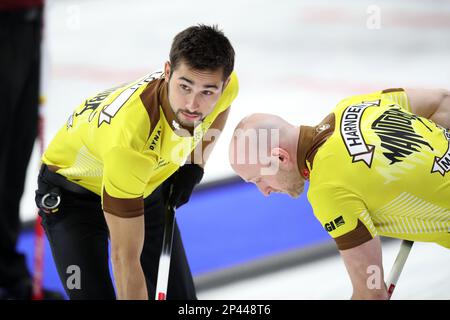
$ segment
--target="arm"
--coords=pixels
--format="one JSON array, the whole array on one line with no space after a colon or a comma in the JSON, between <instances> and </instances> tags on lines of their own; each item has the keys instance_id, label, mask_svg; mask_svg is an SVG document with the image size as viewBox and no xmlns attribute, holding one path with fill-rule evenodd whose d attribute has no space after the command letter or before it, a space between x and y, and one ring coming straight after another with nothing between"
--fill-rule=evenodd
<instances>
[{"instance_id":1,"label":"arm","mask_svg":"<svg viewBox=\"0 0 450 320\"><path fill-rule=\"evenodd\" d=\"M193 151L190 156L190 163L199 164L203 169L214 147L218 140L227 120L230 110L231 106L227 108L227 109L220 113L211 125L201 143L199 143Z\"/></svg>"},{"instance_id":2,"label":"arm","mask_svg":"<svg viewBox=\"0 0 450 320\"><path fill-rule=\"evenodd\" d=\"M418 115L429 119L433 121L437 124L445 128L450 129L450 91L442 89L405 89L408 98L412 112Z\"/></svg>"},{"instance_id":3,"label":"arm","mask_svg":"<svg viewBox=\"0 0 450 320\"><path fill-rule=\"evenodd\" d=\"M377 231L370 214L364 201L356 194L350 191L345 187L325 183L323 184L311 184L308 193L308 198L313 208L316 217L335 241L348 272L353 288L352 299L387 299L387 294L383 279L382 259L381 246ZM323 174L327 174L326 169Z\"/></svg>"},{"instance_id":4,"label":"arm","mask_svg":"<svg viewBox=\"0 0 450 320\"><path fill-rule=\"evenodd\" d=\"M349 249L340 251L351 280L353 288L353 292L352 299L388 299L387 290L384 281L382 262L381 242L378 236L356 247Z\"/></svg>"},{"instance_id":5,"label":"arm","mask_svg":"<svg viewBox=\"0 0 450 320\"><path fill-rule=\"evenodd\" d=\"M143 247L145 230L144 227L144 215L131 218L124 218L105 212L104 213L109 230L111 242L111 252L114 276L117 290L118 299L141 300L147 300L148 297L145 278L140 262L140 258Z\"/></svg>"}]
</instances>

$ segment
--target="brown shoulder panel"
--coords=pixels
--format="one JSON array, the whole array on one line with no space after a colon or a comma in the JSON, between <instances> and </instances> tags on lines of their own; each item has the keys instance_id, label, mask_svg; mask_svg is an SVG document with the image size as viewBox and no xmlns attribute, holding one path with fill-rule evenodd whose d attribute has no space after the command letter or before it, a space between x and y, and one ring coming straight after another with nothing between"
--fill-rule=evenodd
<instances>
[{"instance_id":1,"label":"brown shoulder panel","mask_svg":"<svg viewBox=\"0 0 450 320\"><path fill-rule=\"evenodd\" d=\"M108 194L104 188L103 191L103 210L111 214L124 218L131 218L140 216L144 214L144 202L142 196L137 198L129 199L121 199L113 197Z\"/></svg>"},{"instance_id":2,"label":"brown shoulder panel","mask_svg":"<svg viewBox=\"0 0 450 320\"><path fill-rule=\"evenodd\" d=\"M165 79L156 79L158 80L151 81L143 91L140 95L141 100L149 116L150 120L150 128L149 137L154 129L160 118L160 105L158 97L159 89L163 83Z\"/></svg>"},{"instance_id":3,"label":"brown shoulder panel","mask_svg":"<svg viewBox=\"0 0 450 320\"><path fill-rule=\"evenodd\" d=\"M404 89L402 88L390 88L388 89L382 90L382 93L400 92L404 91Z\"/></svg>"},{"instance_id":4,"label":"brown shoulder panel","mask_svg":"<svg viewBox=\"0 0 450 320\"><path fill-rule=\"evenodd\" d=\"M334 239L336 243L339 250L344 250L353 248L362 244L372 239L373 237L363 223L358 219L358 223L355 229L350 232L338 237Z\"/></svg>"}]
</instances>

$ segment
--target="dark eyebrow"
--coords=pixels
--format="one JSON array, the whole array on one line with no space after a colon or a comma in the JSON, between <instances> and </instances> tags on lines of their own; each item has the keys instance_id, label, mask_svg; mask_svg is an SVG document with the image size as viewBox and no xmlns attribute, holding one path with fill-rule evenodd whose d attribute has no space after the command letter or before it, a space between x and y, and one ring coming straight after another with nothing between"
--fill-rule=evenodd
<instances>
[{"instance_id":1,"label":"dark eyebrow","mask_svg":"<svg viewBox=\"0 0 450 320\"><path fill-rule=\"evenodd\" d=\"M190 84L194 84L194 82L193 81L186 78L182 76L183 77L179 77L180 80L183 80L189 83Z\"/></svg>"},{"instance_id":2,"label":"dark eyebrow","mask_svg":"<svg viewBox=\"0 0 450 320\"><path fill-rule=\"evenodd\" d=\"M179 79L187 82L192 85L196 84L192 81L193 80L188 79L183 76L179 77ZM203 88L209 88L218 89L218 86L213 84L208 84L203 86L205 87Z\"/></svg>"}]
</instances>

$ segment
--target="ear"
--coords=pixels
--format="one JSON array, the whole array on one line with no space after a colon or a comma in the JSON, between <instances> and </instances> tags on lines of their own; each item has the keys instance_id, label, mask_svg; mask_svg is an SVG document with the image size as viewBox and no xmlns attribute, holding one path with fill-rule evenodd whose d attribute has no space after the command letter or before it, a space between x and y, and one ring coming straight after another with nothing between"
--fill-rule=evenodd
<instances>
[{"instance_id":1,"label":"ear","mask_svg":"<svg viewBox=\"0 0 450 320\"><path fill-rule=\"evenodd\" d=\"M288 152L284 149L280 148L273 148L271 151L271 156L273 157L277 157L280 164L286 167L287 166L290 164L290 156Z\"/></svg>"},{"instance_id":2,"label":"ear","mask_svg":"<svg viewBox=\"0 0 450 320\"><path fill-rule=\"evenodd\" d=\"M168 83L170 78L171 72L171 65L169 61L166 61L164 67L165 82Z\"/></svg>"}]
</instances>

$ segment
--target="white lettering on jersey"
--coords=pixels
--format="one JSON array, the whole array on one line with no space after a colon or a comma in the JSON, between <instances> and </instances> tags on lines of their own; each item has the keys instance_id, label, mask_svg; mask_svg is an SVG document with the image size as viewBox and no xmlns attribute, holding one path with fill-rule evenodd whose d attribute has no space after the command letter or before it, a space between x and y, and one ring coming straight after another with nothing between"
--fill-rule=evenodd
<instances>
[{"instance_id":1,"label":"white lettering on jersey","mask_svg":"<svg viewBox=\"0 0 450 320\"><path fill-rule=\"evenodd\" d=\"M365 102L360 104L348 106L344 111L342 115L340 131L348 152L353 158L353 162L362 161L369 167L371 166L375 147L372 145L367 145L361 132L360 123L364 112L366 108L380 105L380 100L375 101Z\"/></svg>"},{"instance_id":2,"label":"white lettering on jersey","mask_svg":"<svg viewBox=\"0 0 450 320\"><path fill-rule=\"evenodd\" d=\"M71 114L67 122L67 129L68 129L74 126L73 125L74 116L75 115Z\"/></svg>"},{"instance_id":3,"label":"white lettering on jersey","mask_svg":"<svg viewBox=\"0 0 450 320\"><path fill-rule=\"evenodd\" d=\"M443 130L445 136L448 141L449 144L446 153L441 157L435 157L435 160L433 164L432 173L435 172L440 172L442 176L446 175L444 174L450 171L450 132L446 129Z\"/></svg>"},{"instance_id":4,"label":"white lettering on jersey","mask_svg":"<svg viewBox=\"0 0 450 320\"><path fill-rule=\"evenodd\" d=\"M110 124L111 120L128 100L131 96L134 93L143 85L148 83L158 78L162 75L162 71L158 71L146 76L141 80L137 83L127 88L118 95L112 102L112 103L104 107L100 113L98 120L98 126L105 122Z\"/></svg>"}]
</instances>

